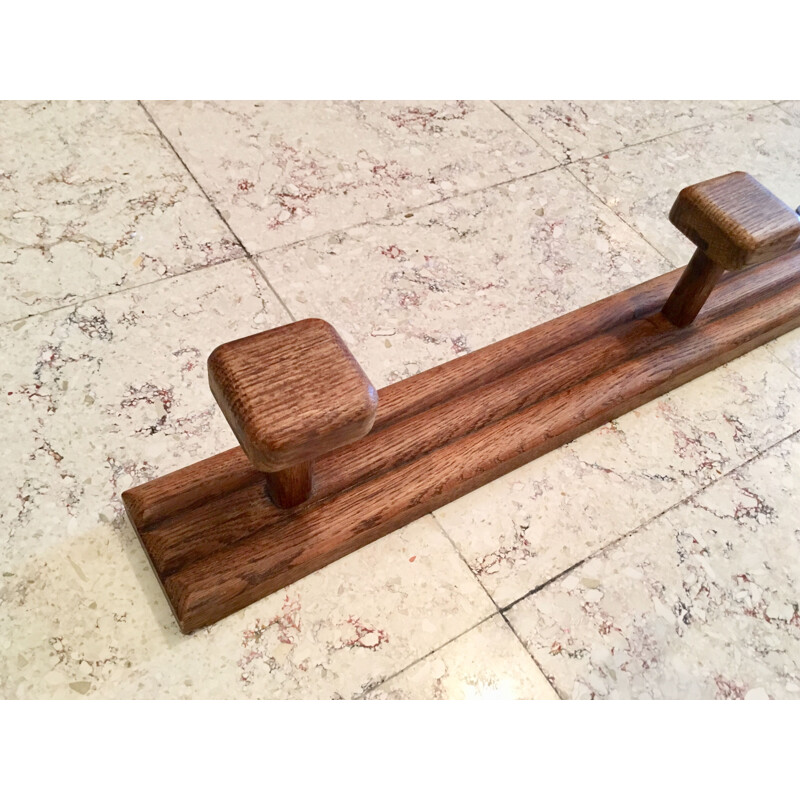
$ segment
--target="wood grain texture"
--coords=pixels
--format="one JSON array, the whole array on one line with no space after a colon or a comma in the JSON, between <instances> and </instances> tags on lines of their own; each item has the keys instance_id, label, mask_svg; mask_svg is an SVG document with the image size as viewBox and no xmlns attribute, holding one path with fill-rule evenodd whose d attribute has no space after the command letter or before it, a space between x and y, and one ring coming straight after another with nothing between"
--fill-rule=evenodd
<instances>
[{"instance_id":1,"label":"wood grain texture","mask_svg":"<svg viewBox=\"0 0 800 800\"><path fill-rule=\"evenodd\" d=\"M560 339L571 334L577 341L612 328L621 321L638 318L658 310L681 270L677 270L618 294L470 353L467 357L455 359L382 389L378 393L379 403L371 435L438 403L441 399L462 394L558 352ZM216 496L221 496L251 483L263 481L263 474L255 468L241 448L237 447L137 487L128 493L128 509L137 528L144 530L171 516L192 508ZM315 463L315 495L328 493L324 456ZM758 284L759 275L750 278Z\"/></svg>"},{"instance_id":2,"label":"wood grain texture","mask_svg":"<svg viewBox=\"0 0 800 800\"><path fill-rule=\"evenodd\" d=\"M267 492L274 505L284 509L293 507L306 501L312 493L313 479L313 462L301 462L278 472L265 473Z\"/></svg>"},{"instance_id":3,"label":"wood grain texture","mask_svg":"<svg viewBox=\"0 0 800 800\"><path fill-rule=\"evenodd\" d=\"M267 472L287 470L364 436L372 428L377 406L377 392L334 328L322 319L307 319L223 344L214 350L208 358L209 383L213 394L246 454L257 468ZM287 476L273 480L274 487L292 484L297 492L297 471L290 480Z\"/></svg>"},{"instance_id":4,"label":"wood grain texture","mask_svg":"<svg viewBox=\"0 0 800 800\"><path fill-rule=\"evenodd\" d=\"M645 317L657 311L684 270L677 269L637 286L485 347L380 390L378 410L370 437L420 412L557 354L565 340L573 337L576 342L594 338L622 323ZM169 517L190 509L216 496L222 496L252 483L263 481L263 474L252 465L239 446L134 488L128 494L129 512L140 530L145 530ZM714 315L715 309L741 302L793 280L792 261L774 261L771 270L755 269L749 271L747 281L729 281L730 274L724 274L715 292L715 305L700 312L703 319ZM359 450L351 447L321 458L315 464L314 496L323 496L358 478L360 472L354 467L340 466L346 471L337 478L326 465L341 461L341 454Z\"/></svg>"},{"instance_id":5,"label":"wood grain texture","mask_svg":"<svg viewBox=\"0 0 800 800\"><path fill-rule=\"evenodd\" d=\"M691 327L678 329L659 312L679 275L678 270L382 390L372 431L362 438L320 456L314 464L314 490L305 504L285 511L266 498L263 477L238 448L123 493L126 508L184 632L210 624L465 493L800 324L800 249L745 273L725 273Z\"/></svg>"},{"instance_id":6,"label":"wood grain texture","mask_svg":"<svg viewBox=\"0 0 800 800\"><path fill-rule=\"evenodd\" d=\"M794 212L747 173L736 172L693 185L681 191L670 212L670 221L699 247L663 308L663 315L676 326L685 327L693 322L724 270L738 270L778 256L790 249L800 233L800 221Z\"/></svg>"},{"instance_id":7,"label":"wood grain texture","mask_svg":"<svg viewBox=\"0 0 800 800\"><path fill-rule=\"evenodd\" d=\"M678 327L684 327L692 323L698 314L724 271L723 267L716 262L711 260L702 250L698 249L686 267L664 306L662 313L673 324Z\"/></svg>"},{"instance_id":8,"label":"wood grain texture","mask_svg":"<svg viewBox=\"0 0 800 800\"><path fill-rule=\"evenodd\" d=\"M680 192L669 214L670 221L710 259L726 269L734 270L764 262L788 250L800 234L800 221L794 211L746 172L735 172L690 186Z\"/></svg>"}]
</instances>

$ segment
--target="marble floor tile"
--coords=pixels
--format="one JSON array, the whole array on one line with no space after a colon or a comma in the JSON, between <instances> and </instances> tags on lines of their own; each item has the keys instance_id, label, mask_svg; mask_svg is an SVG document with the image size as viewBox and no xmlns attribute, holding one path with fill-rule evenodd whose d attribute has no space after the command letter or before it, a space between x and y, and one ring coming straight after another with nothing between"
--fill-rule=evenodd
<instances>
[{"instance_id":1,"label":"marble floor tile","mask_svg":"<svg viewBox=\"0 0 800 800\"><path fill-rule=\"evenodd\" d=\"M680 190L686 186L733 171L741 170L749 173L792 208L800 204L800 171L796 167L800 150L800 122L777 106L770 106L724 119L717 122L666 136L657 140L573 164L568 168L617 213L677 266L685 265L695 248L668 220L668 211Z\"/></svg>"},{"instance_id":2,"label":"marble floor tile","mask_svg":"<svg viewBox=\"0 0 800 800\"><path fill-rule=\"evenodd\" d=\"M430 516L424 518L209 627L186 637L178 631L131 527L120 519L66 531L35 558L19 558L5 566L0 602L4 611L0 628L0 696L7 698L118 698L319 699L356 697L489 616L496 609Z\"/></svg>"},{"instance_id":3,"label":"marble floor tile","mask_svg":"<svg viewBox=\"0 0 800 800\"><path fill-rule=\"evenodd\" d=\"M433 512L498 606L504 607L601 549L789 434L800 428L800 380L762 348L710 373Z\"/></svg>"},{"instance_id":4,"label":"marble floor tile","mask_svg":"<svg viewBox=\"0 0 800 800\"><path fill-rule=\"evenodd\" d=\"M3 102L0 109L0 322L15 319L244 255L240 246L137 103L123 102L77 102L29 103Z\"/></svg>"},{"instance_id":5,"label":"marble floor tile","mask_svg":"<svg viewBox=\"0 0 800 800\"><path fill-rule=\"evenodd\" d=\"M800 376L800 328L766 344L766 348L771 352L783 363L798 376Z\"/></svg>"},{"instance_id":6,"label":"marble floor tile","mask_svg":"<svg viewBox=\"0 0 800 800\"><path fill-rule=\"evenodd\" d=\"M490 102L386 102L147 102L150 113L249 250L253 253L325 233L555 166L555 161Z\"/></svg>"},{"instance_id":7,"label":"marble floor tile","mask_svg":"<svg viewBox=\"0 0 800 800\"><path fill-rule=\"evenodd\" d=\"M0 326L0 339L4 353L2 406L5 426L16 434L5 444L6 457L0 465L0 553L11 559L31 555L60 541L67 531L115 519L122 511L119 494L129 487L235 445L235 439L211 395L206 378L206 357L218 343L288 322L286 313L251 262L241 259L184 276L153 283L82 304Z\"/></svg>"},{"instance_id":8,"label":"marble floor tile","mask_svg":"<svg viewBox=\"0 0 800 800\"><path fill-rule=\"evenodd\" d=\"M335 324L376 385L383 386L684 264L692 250L666 221L669 209L682 186L733 169L746 169L793 206L800 202L796 155L800 147L800 113L790 101L777 106L637 104L637 108L580 105L594 123L574 130L555 104L536 125L506 107L529 135L492 103L154 103L147 106L180 155L178 159L141 106L131 103L0 103L0 328L4 453L0 469L0 698L446 698L556 697L584 697L795 697L799 693L796 497L800 462L800 426L800 333L792 333L457 501L251 606L192 636L181 635L120 503L121 491L234 445L235 439L208 390L205 359L216 344L304 317L320 316ZM590 143L618 141L622 150L562 167ZM179 159L183 159L237 233L233 235ZM238 234L258 256L258 270L235 241ZM494 605L512 605L507 626Z\"/></svg>"},{"instance_id":9,"label":"marble floor tile","mask_svg":"<svg viewBox=\"0 0 800 800\"><path fill-rule=\"evenodd\" d=\"M254 267L244 259L0 327L3 348L4 422L16 435L7 442L0 472L0 556L3 566L0 612L0 694L5 697L355 696L489 616L496 609L430 516L380 542L192 637L180 634L130 525L124 519L119 493L130 486L232 446L235 442L207 387L205 357L218 343L286 322L286 314Z\"/></svg>"},{"instance_id":10,"label":"marble floor tile","mask_svg":"<svg viewBox=\"0 0 800 800\"><path fill-rule=\"evenodd\" d=\"M608 210L563 168L439 203L419 210L260 255L258 263L296 319L319 315L334 324L377 387L385 385L498 340L667 271L671 266Z\"/></svg>"},{"instance_id":11,"label":"marble floor tile","mask_svg":"<svg viewBox=\"0 0 800 800\"><path fill-rule=\"evenodd\" d=\"M447 699L462 700L559 699L557 695L519 640L500 615L497 614L366 694L364 699L417 700Z\"/></svg>"},{"instance_id":12,"label":"marble floor tile","mask_svg":"<svg viewBox=\"0 0 800 800\"><path fill-rule=\"evenodd\" d=\"M505 111L555 158L561 163L597 155L722 118L743 111L765 106L768 101L676 101L571 100L567 101L499 101L499 106Z\"/></svg>"},{"instance_id":13,"label":"marble floor tile","mask_svg":"<svg viewBox=\"0 0 800 800\"><path fill-rule=\"evenodd\" d=\"M800 101L783 101L779 103L779 107L787 112L796 116L800 117Z\"/></svg>"},{"instance_id":14,"label":"marble floor tile","mask_svg":"<svg viewBox=\"0 0 800 800\"><path fill-rule=\"evenodd\" d=\"M800 698L800 589L797 566L800 561L796 491L800 485L800 436L794 436L669 512L640 531L583 564L510 609L507 618L562 695L574 698L730 698L735 699Z\"/></svg>"}]
</instances>

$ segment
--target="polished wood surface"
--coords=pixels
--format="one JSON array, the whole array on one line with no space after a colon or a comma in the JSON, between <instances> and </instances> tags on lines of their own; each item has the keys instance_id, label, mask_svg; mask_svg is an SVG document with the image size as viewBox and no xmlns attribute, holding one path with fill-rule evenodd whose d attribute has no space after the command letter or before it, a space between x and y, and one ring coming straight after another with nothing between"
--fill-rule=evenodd
<instances>
[{"instance_id":1,"label":"polished wood surface","mask_svg":"<svg viewBox=\"0 0 800 800\"><path fill-rule=\"evenodd\" d=\"M698 249L684 270L663 308L663 314L670 322L678 327L684 327L692 323L703 306L725 270L720 264L711 260L702 250Z\"/></svg>"},{"instance_id":2,"label":"polished wood surface","mask_svg":"<svg viewBox=\"0 0 800 800\"><path fill-rule=\"evenodd\" d=\"M208 358L209 383L213 394L246 454L257 468L267 472L286 470L360 438L372 428L377 406L377 392L334 328L322 319L307 319L223 344L214 350Z\"/></svg>"},{"instance_id":3,"label":"polished wood surface","mask_svg":"<svg viewBox=\"0 0 800 800\"><path fill-rule=\"evenodd\" d=\"M184 633L208 625L532 459L800 325L800 225L795 214L745 173L733 173L683 190L669 218L699 246L689 265L381 390L375 390L335 330L322 320L305 320L220 346L209 357L209 383L241 446L123 493L125 508Z\"/></svg>"},{"instance_id":4,"label":"polished wood surface","mask_svg":"<svg viewBox=\"0 0 800 800\"><path fill-rule=\"evenodd\" d=\"M536 327L520 333L381 389L378 393L379 401L371 436L439 403L442 398L456 397L552 356L559 351L559 341L568 336L574 336L576 341L592 337L626 320L641 318L658 310L681 270L677 270ZM127 493L126 503L138 528L145 529L163 520L208 500L262 479L262 474L255 468L241 448L237 447L168 475L150 481ZM315 491L324 495L331 480L327 464L334 455L318 459L315 468ZM345 485L354 475L353 468L345 466L347 474L337 486ZM752 275L751 282L759 284L760 275Z\"/></svg>"},{"instance_id":5,"label":"polished wood surface","mask_svg":"<svg viewBox=\"0 0 800 800\"><path fill-rule=\"evenodd\" d=\"M686 188L681 191L670 212L669 220L697 246L697 250L663 308L664 316L677 327L685 327L693 322L724 270L737 270L769 260L787 251L800 236L800 220L792 210L747 173L734 172Z\"/></svg>"},{"instance_id":6,"label":"polished wood surface","mask_svg":"<svg viewBox=\"0 0 800 800\"><path fill-rule=\"evenodd\" d=\"M313 487L313 462L306 461L276 472L265 473L267 492L273 503L280 508L290 508L304 502L310 497Z\"/></svg>"},{"instance_id":7,"label":"polished wood surface","mask_svg":"<svg viewBox=\"0 0 800 800\"><path fill-rule=\"evenodd\" d=\"M452 361L449 370L423 372L433 384L425 388L417 376L381 391L395 398L394 417L385 417L366 437L320 458L315 464L314 491L308 503L284 511L268 501L261 476L236 449L124 493L127 509L180 624L186 632L211 623L522 464L735 357L800 324L800 249L746 273L726 273L691 327L679 329L659 312L679 270L533 329L538 335L519 339L530 344L532 353L516 352L514 376L494 374L483 350ZM424 410L407 409L399 399L413 383L416 395L428 397ZM464 361L454 385L471 385L466 392L449 392L446 376ZM163 501L179 495L185 503ZM488 377L476 384L480 370Z\"/></svg>"},{"instance_id":8,"label":"polished wood surface","mask_svg":"<svg viewBox=\"0 0 800 800\"><path fill-rule=\"evenodd\" d=\"M734 172L686 188L681 191L669 214L670 221L710 259L728 270L734 270L764 262L788 250L800 235L800 221L793 210L747 173Z\"/></svg>"}]
</instances>

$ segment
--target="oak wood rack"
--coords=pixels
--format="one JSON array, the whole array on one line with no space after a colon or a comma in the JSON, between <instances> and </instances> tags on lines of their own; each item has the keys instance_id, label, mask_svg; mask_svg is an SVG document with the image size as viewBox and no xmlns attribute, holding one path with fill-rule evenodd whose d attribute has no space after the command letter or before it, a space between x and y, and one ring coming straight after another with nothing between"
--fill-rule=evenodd
<instances>
[{"instance_id":1,"label":"oak wood rack","mask_svg":"<svg viewBox=\"0 0 800 800\"><path fill-rule=\"evenodd\" d=\"M322 320L304 320L219 346L209 357L209 384L241 446L123 492L125 509L184 633L209 625L513 469L800 325L800 222L798 215L746 173L736 172L683 189L670 212L670 220L698 246L689 265L377 391L333 328Z\"/></svg>"}]
</instances>

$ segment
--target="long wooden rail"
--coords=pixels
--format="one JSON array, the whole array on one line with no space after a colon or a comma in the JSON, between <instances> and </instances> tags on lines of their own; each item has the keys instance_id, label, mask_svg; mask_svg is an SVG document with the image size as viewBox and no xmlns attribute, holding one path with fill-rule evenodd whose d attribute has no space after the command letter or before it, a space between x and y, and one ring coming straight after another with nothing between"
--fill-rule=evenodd
<instances>
[{"instance_id":1,"label":"long wooden rail","mask_svg":"<svg viewBox=\"0 0 800 800\"><path fill-rule=\"evenodd\" d=\"M378 391L376 408L370 384L324 323L295 324L249 338L248 349L262 348L267 364L251 370L252 356L242 362L236 342L212 364L212 387L243 445L123 493L126 509L184 633L205 626L285 586L479 486L800 325L800 245L787 251L745 271L710 270L717 285L689 322L666 312L680 303L679 269ZM280 507L272 485L245 451L285 472L301 463L312 488L289 507ZM325 356L315 368L311 401L301 392L284 394L306 379L303 366L313 355L312 345L291 347L308 332ZM318 394L340 391L344 399L327 409ZM280 371L270 372L269 358L280 352ZM272 438L251 435L272 424ZM262 381L263 373L274 376L268 389ZM796 216L785 224L800 231ZM276 419L274 407L286 413Z\"/></svg>"}]
</instances>

